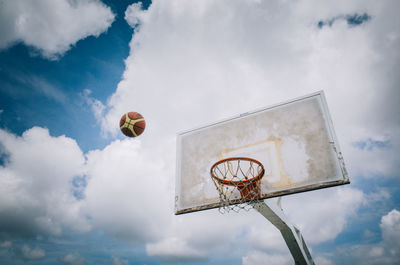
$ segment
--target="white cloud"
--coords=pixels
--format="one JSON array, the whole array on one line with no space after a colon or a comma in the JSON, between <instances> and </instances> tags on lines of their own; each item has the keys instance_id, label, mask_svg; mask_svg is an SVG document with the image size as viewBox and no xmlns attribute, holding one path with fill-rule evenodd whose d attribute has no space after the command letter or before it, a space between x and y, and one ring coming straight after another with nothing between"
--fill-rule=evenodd
<instances>
[{"instance_id":1,"label":"white cloud","mask_svg":"<svg viewBox=\"0 0 400 265\"><path fill-rule=\"evenodd\" d=\"M265 218L261 218L258 223L258 225L254 225L250 226L249 230L250 230L247 236L246 240L248 245L252 248L256 250L267 252L273 252L286 253L288 250L287 246L279 230L275 227Z\"/></svg>"},{"instance_id":2,"label":"white cloud","mask_svg":"<svg viewBox=\"0 0 400 265\"><path fill-rule=\"evenodd\" d=\"M338 261L337 264L343 264L344 262L354 264L378 265L385 264L398 264L400 260L399 244L400 240L400 211L394 209L381 218L380 226L382 234L382 240L379 242L371 244L357 244L342 246L337 248L334 253L334 258Z\"/></svg>"},{"instance_id":3,"label":"white cloud","mask_svg":"<svg viewBox=\"0 0 400 265\"><path fill-rule=\"evenodd\" d=\"M154 243L150 243L146 245L146 251L148 255L157 257L163 260L178 262L197 261L203 259L208 259L209 256L216 255L230 255L233 249L240 249L240 253L246 251L249 247L253 247L246 240L245 235L248 234L250 229L261 226L263 230L270 225L265 219L261 218L259 214L254 211L236 214L228 214L222 215L216 210L211 210L202 212L176 216L171 216L172 218L169 226L165 226L166 233L163 238Z\"/></svg>"},{"instance_id":4,"label":"white cloud","mask_svg":"<svg viewBox=\"0 0 400 265\"><path fill-rule=\"evenodd\" d=\"M256 251L252 251L247 255L242 258L242 265L251 265L266 264L266 261L268 261L268 264L275 265L286 265L293 264L293 259L288 253L287 255L281 254L275 254L273 255L262 252Z\"/></svg>"},{"instance_id":5,"label":"white cloud","mask_svg":"<svg viewBox=\"0 0 400 265\"><path fill-rule=\"evenodd\" d=\"M398 210L394 209L386 215L382 217L380 227L382 231L382 235L385 246L385 251L389 253L390 256L397 256L400 260L400 213Z\"/></svg>"},{"instance_id":6,"label":"white cloud","mask_svg":"<svg viewBox=\"0 0 400 265\"><path fill-rule=\"evenodd\" d=\"M112 261L112 265L129 265L129 262L128 261L115 256L113 256L111 257Z\"/></svg>"},{"instance_id":7,"label":"white cloud","mask_svg":"<svg viewBox=\"0 0 400 265\"><path fill-rule=\"evenodd\" d=\"M4 165L0 167L0 209L2 216L0 223L0 231L11 236L33 236L40 233L59 235L65 226L77 231L87 231L90 227L82 213L80 203L73 195L72 179L83 174L85 160L82 152L74 140L64 136L54 137L50 136L47 129L35 127L24 132L21 138L0 129L0 152L5 156Z\"/></svg>"},{"instance_id":8,"label":"white cloud","mask_svg":"<svg viewBox=\"0 0 400 265\"><path fill-rule=\"evenodd\" d=\"M58 1L46 0L30 1L17 0L13 1L0 1L0 48L6 48L18 42L22 42L27 45L35 48L45 57L52 59L62 55L80 40L90 36L98 36L109 28L113 21L115 16L112 12L111 9L98 0L78 0L72 1L64 0Z\"/></svg>"},{"instance_id":9,"label":"white cloud","mask_svg":"<svg viewBox=\"0 0 400 265\"><path fill-rule=\"evenodd\" d=\"M384 249L381 247L372 247L369 253L368 254L369 257L381 257L384 253Z\"/></svg>"},{"instance_id":10,"label":"white cloud","mask_svg":"<svg viewBox=\"0 0 400 265\"><path fill-rule=\"evenodd\" d=\"M364 196L362 192L357 189L343 188L327 189L289 196L282 199L282 205L288 221L300 229L309 250L315 258L318 257L318 264L334 264L331 260L321 256L315 256L312 250L313 246L323 242L327 242L334 239L341 232L346 228L347 221L350 217L354 217L361 204L365 202ZM265 261L264 256L268 256L272 255L276 263L283 263L285 258L290 257L289 250L278 229L273 226L268 220L263 217L259 220L252 218L249 227L249 231L246 236L246 245L251 249L243 259L243 264L250 264ZM270 199L267 203L276 203L276 200ZM250 223L248 219L246 223Z\"/></svg>"},{"instance_id":11,"label":"white cloud","mask_svg":"<svg viewBox=\"0 0 400 265\"><path fill-rule=\"evenodd\" d=\"M0 247L3 248L8 248L12 246L12 242L10 241L4 241L0 243Z\"/></svg>"},{"instance_id":12,"label":"white cloud","mask_svg":"<svg viewBox=\"0 0 400 265\"><path fill-rule=\"evenodd\" d=\"M177 238L168 238L164 240L156 243L146 245L146 251L149 256L153 256L161 258L161 259L169 262L184 261L196 261L205 259L206 257L205 253L202 252L197 249L190 246L184 240Z\"/></svg>"},{"instance_id":13,"label":"white cloud","mask_svg":"<svg viewBox=\"0 0 400 265\"><path fill-rule=\"evenodd\" d=\"M140 2L136 3L135 3L129 6L128 7L125 12L125 18L129 25L133 28L137 25L141 23L141 18L145 12L142 8L142 3Z\"/></svg>"},{"instance_id":14,"label":"white cloud","mask_svg":"<svg viewBox=\"0 0 400 265\"><path fill-rule=\"evenodd\" d=\"M32 248L25 244L21 249L21 258L25 260L35 260L44 258L46 255L45 251L37 247L33 248Z\"/></svg>"},{"instance_id":15,"label":"white cloud","mask_svg":"<svg viewBox=\"0 0 400 265\"><path fill-rule=\"evenodd\" d=\"M64 263L64 264L75 265L83 265L87 264L85 259L78 253L68 253L60 258L60 261Z\"/></svg>"},{"instance_id":16,"label":"white cloud","mask_svg":"<svg viewBox=\"0 0 400 265\"><path fill-rule=\"evenodd\" d=\"M132 139L114 141L104 149L91 151L87 155L87 164L86 173L88 177L88 182L85 192L85 210L93 218L93 224L104 229L113 235L130 241L143 242L154 240L160 237L168 224L169 217L172 212L173 196L171 192L166 189L167 181L171 181L171 173L165 167L165 161L160 159L164 155L165 150L147 150L142 144L140 140ZM156 151L162 153L157 155Z\"/></svg>"},{"instance_id":17,"label":"white cloud","mask_svg":"<svg viewBox=\"0 0 400 265\"><path fill-rule=\"evenodd\" d=\"M366 202L362 191L348 187L335 187L337 188L326 189L300 194L283 199L283 204L285 211L289 218L301 231L307 243L312 245L332 240L341 232L346 228L347 220L351 217L355 217L360 206Z\"/></svg>"},{"instance_id":18,"label":"white cloud","mask_svg":"<svg viewBox=\"0 0 400 265\"><path fill-rule=\"evenodd\" d=\"M365 264L369 265L386 264L397 264L400 260L399 244L400 240L400 212L394 209L381 218L380 226L382 233L382 241L372 244L354 244L341 246L331 249L325 256L313 254L315 264L324 264L328 265L341 264ZM242 264L262 264L266 260L270 260L271 264L292 264L287 248L283 247L282 240L278 238L270 237L266 234L271 233L269 230L261 231L265 229L259 225L253 229L258 231L259 235L256 233L250 233L248 238L253 250L249 251L242 259ZM315 239L321 236L321 230L325 227L331 227L335 230L334 223L339 220L335 219L325 224L319 215L327 216L327 213L313 214L309 215L309 210L314 207L320 211L322 207L316 207L300 197L295 199L301 201L297 207L302 209L302 216L306 216L310 220L315 218L320 220L318 224L308 221L306 226L301 228L307 242L310 250L312 250L311 246L317 243ZM332 209L332 203L327 201L333 198L329 197L324 203L328 209ZM290 219L297 221L302 221L300 215L296 216L292 215ZM330 215L331 218L338 214L337 210L333 209L334 214ZM311 236L309 229L312 229L317 236ZM316 240L325 242L330 239ZM296 213L293 209L289 209L291 213ZM322 199L318 196L316 196L318 201ZM344 204L340 207L347 207ZM268 240L273 242L268 243Z\"/></svg>"},{"instance_id":19,"label":"white cloud","mask_svg":"<svg viewBox=\"0 0 400 265\"><path fill-rule=\"evenodd\" d=\"M324 265L334 265L334 264L331 260L321 256L316 256L314 260L315 264Z\"/></svg>"},{"instance_id":20,"label":"white cloud","mask_svg":"<svg viewBox=\"0 0 400 265\"><path fill-rule=\"evenodd\" d=\"M97 120L101 120L101 118L103 115L105 110L105 106L98 100L90 96L92 92L91 90L87 89L85 89L81 95L84 100L91 108L91 109Z\"/></svg>"}]
</instances>

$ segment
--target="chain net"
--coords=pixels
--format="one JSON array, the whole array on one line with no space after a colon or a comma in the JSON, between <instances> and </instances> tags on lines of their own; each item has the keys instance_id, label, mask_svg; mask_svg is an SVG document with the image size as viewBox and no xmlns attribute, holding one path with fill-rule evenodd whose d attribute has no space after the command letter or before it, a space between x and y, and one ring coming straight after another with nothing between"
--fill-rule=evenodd
<instances>
[{"instance_id":1,"label":"chain net","mask_svg":"<svg viewBox=\"0 0 400 265\"><path fill-rule=\"evenodd\" d=\"M261 190L260 183L265 171L263 165L258 161L254 159L245 157L232 157L230 158L222 159L213 165L210 172L211 176L216 188L219 193L221 205L219 209L220 213L225 213L231 211L239 212L240 210L244 210L248 211L253 208L252 203L259 200L261 196Z\"/></svg>"}]
</instances>

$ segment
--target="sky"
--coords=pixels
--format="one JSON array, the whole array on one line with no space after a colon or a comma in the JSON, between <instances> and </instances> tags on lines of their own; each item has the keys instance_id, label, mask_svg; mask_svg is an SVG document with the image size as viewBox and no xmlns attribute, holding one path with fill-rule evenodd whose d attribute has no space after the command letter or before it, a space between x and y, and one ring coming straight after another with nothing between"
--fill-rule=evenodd
<instances>
[{"instance_id":1,"label":"sky","mask_svg":"<svg viewBox=\"0 0 400 265\"><path fill-rule=\"evenodd\" d=\"M147 264L293 264L292 258L278 230L256 211L220 214L217 209L175 216L174 209L177 133L318 91L324 91L349 175L352 184L282 197L282 206L289 219L300 229L317 265L359 264L400 264L400 93L400 35L399 2L394 0L370 1L264 0L206 0L202 1L160 0L138 2L125 0L58 0L12 1L0 0L0 264ZM138 138L126 138L119 130L119 118L128 111L137 111L146 118L146 131Z\"/></svg>"}]
</instances>

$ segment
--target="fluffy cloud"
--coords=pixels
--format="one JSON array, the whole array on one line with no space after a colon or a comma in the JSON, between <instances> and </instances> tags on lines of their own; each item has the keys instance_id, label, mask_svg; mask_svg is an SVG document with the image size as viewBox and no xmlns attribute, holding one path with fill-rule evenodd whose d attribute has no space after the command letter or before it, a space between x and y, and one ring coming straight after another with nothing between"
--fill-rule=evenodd
<instances>
[{"instance_id":1,"label":"fluffy cloud","mask_svg":"<svg viewBox=\"0 0 400 265\"><path fill-rule=\"evenodd\" d=\"M154 256L158 257L163 260L173 263L179 261L196 261L205 259L206 255L202 252L188 245L184 240L177 238L168 238L164 240L157 243L149 244L146 247L147 254L150 256Z\"/></svg>"},{"instance_id":2,"label":"fluffy cloud","mask_svg":"<svg viewBox=\"0 0 400 265\"><path fill-rule=\"evenodd\" d=\"M400 240L400 212L394 208L392 211L383 216L382 215L380 226L382 233L382 239L380 242L372 244L359 244L337 248L335 255L335 260L337 260L337 264L342 264L345 262L353 264L365 264L369 265L382 264L398 264L400 260L399 244Z\"/></svg>"},{"instance_id":3,"label":"fluffy cloud","mask_svg":"<svg viewBox=\"0 0 400 265\"><path fill-rule=\"evenodd\" d=\"M142 4L140 1L139 3L135 3L129 6L125 12L125 18L129 25L133 28L135 27L142 22L141 19L141 18L145 12L142 8Z\"/></svg>"},{"instance_id":4,"label":"fluffy cloud","mask_svg":"<svg viewBox=\"0 0 400 265\"><path fill-rule=\"evenodd\" d=\"M141 145L147 144L150 139L144 140L144 144L135 139L127 139L122 141L114 141L103 150L95 150L87 153L87 162L86 173L88 177L88 182L85 191L85 210L91 217L95 225L102 228L113 235L130 241L141 242L151 241L160 237L168 224L172 212L173 200L173 195L167 188L167 183L171 181L172 173L165 168L165 161L159 157L165 157L164 150L158 150L160 154L151 152Z\"/></svg>"},{"instance_id":5,"label":"fluffy cloud","mask_svg":"<svg viewBox=\"0 0 400 265\"><path fill-rule=\"evenodd\" d=\"M128 261L115 256L112 256L111 258L112 262L112 265L129 265L129 262Z\"/></svg>"},{"instance_id":6,"label":"fluffy cloud","mask_svg":"<svg viewBox=\"0 0 400 265\"><path fill-rule=\"evenodd\" d=\"M40 52L43 56L54 59L63 54L68 50L78 41L89 36L98 36L109 28L114 19L114 15L110 9L99 0L53 1L49 0L29 1L18 0L14 1L0 1L0 48L6 48L18 42L22 42L28 46L32 46Z\"/></svg>"},{"instance_id":7,"label":"fluffy cloud","mask_svg":"<svg viewBox=\"0 0 400 265\"><path fill-rule=\"evenodd\" d=\"M288 197L284 199L284 206L289 219L293 221L300 229L307 243L316 244L334 239L341 232L346 228L347 220L351 217L355 217L357 211L362 204L366 202L362 191L348 187L339 187L337 188L320 190Z\"/></svg>"},{"instance_id":8,"label":"fluffy cloud","mask_svg":"<svg viewBox=\"0 0 400 265\"><path fill-rule=\"evenodd\" d=\"M47 129L34 127L19 137L0 129L0 154L4 163L0 168L0 211L2 215L0 222L0 236L33 236L43 234L60 235L64 227L80 232L89 231L93 225L103 229L115 236L137 242L150 242L161 237L168 226L173 209L173 194L172 190L173 173L166 167L166 163L173 164L173 155L167 161L159 159L168 155L170 150L159 149L159 154L145 149L140 141L129 139L112 142L103 150L93 150L84 156L81 150L74 140L65 136L51 137ZM79 181L84 181L87 186L83 191ZM75 195L80 192L80 201ZM151 143L150 138L143 145Z\"/></svg>"},{"instance_id":9,"label":"fluffy cloud","mask_svg":"<svg viewBox=\"0 0 400 265\"><path fill-rule=\"evenodd\" d=\"M4 241L0 243L0 247L4 248L8 248L12 246L12 242L10 241Z\"/></svg>"},{"instance_id":10,"label":"fluffy cloud","mask_svg":"<svg viewBox=\"0 0 400 265\"><path fill-rule=\"evenodd\" d=\"M45 251L37 247L33 248L27 245L23 245L23 246L20 251L20 258L21 258L26 261L33 260L41 259L45 257L46 255Z\"/></svg>"},{"instance_id":11,"label":"fluffy cloud","mask_svg":"<svg viewBox=\"0 0 400 265\"><path fill-rule=\"evenodd\" d=\"M394 209L386 215L382 217L380 227L382 231L382 235L385 246L385 251L388 252L388 255L397 257L400 261L400 213L398 210Z\"/></svg>"},{"instance_id":12,"label":"fluffy cloud","mask_svg":"<svg viewBox=\"0 0 400 265\"><path fill-rule=\"evenodd\" d=\"M347 220L355 215L356 211L365 200L362 192L358 190L345 187L347 188L342 188L328 189L285 197L282 204L285 213L289 222L299 228L310 251L316 245L322 242L327 242L334 239L341 232L346 228ZM243 258L243 264L262 264L262 261L269 256L274 264L290 264L293 262L286 244L278 229L274 228L265 218L250 221L254 225L249 225L249 230L246 236L246 244L251 249ZM319 264L330 264L331 260L318 255ZM275 200L267 200L267 204L276 204Z\"/></svg>"},{"instance_id":13,"label":"fluffy cloud","mask_svg":"<svg viewBox=\"0 0 400 265\"><path fill-rule=\"evenodd\" d=\"M79 255L81 254L75 253L70 253L61 257L60 260L62 263L70 265L83 265L87 264L84 258Z\"/></svg>"},{"instance_id":14,"label":"fluffy cloud","mask_svg":"<svg viewBox=\"0 0 400 265\"><path fill-rule=\"evenodd\" d=\"M258 252L247 254L251 256L260 254L262 251L267 252L277 252L281 254L283 253L288 254L287 252L288 250L285 242L279 230L269 223L267 219L260 218L259 222L254 226L250 226L248 234L246 236L246 243Z\"/></svg>"},{"instance_id":15,"label":"fluffy cloud","mask_svg":"<svg viewBox=\"0 0 400 265\"><path fill-rule=\"evenodd\" d=\"M314 259L315 263L315 264L326 265L334 265L334 264L331 260L324 257L318 256Z\"/></svg>"},{"instance_id":16,"label":"fluffy cloud","mask_svg":"<svg viewBox=\"0 0 400 265\"><path fill-rule=\"evenodd\" d=\"M275 265L286 265L293 264L293 258L289 255L282 255L276 254L272 255L257 251L252 251L247 255L242 258L242 265L252 265L265 264L266 261L268 261L268 264Z\"/></svg>"},{"instance_id":17,"label":"fluffy cloud","mask_svg":"<svg viewBox=\"0 0 400 265\"><path fill-rule=\"evenodd\" d=\"M77 231L87 231L90 227L81 211L80 203L73 195L74 188L72 183L74 178L83 174L84 164L84 156L75 141L64 136L54 137L50 136L47 129L34 127L19 137L0 129L0 150L4 163L0 168L0 210L2 217L0 221L0 236L33 236L39 234L48 234L59 235L65 226Z\"/></svg>"},{"instance_id":18,"label":"fluffy cloud","mask_svg":"<svg viewBox=\"0 0 400 265\"><path fill-rule=\"evenodd\" d=\"M147 244L146 249L148 255L158 257L163 260L185 261L190 260L194 261L218 253L224 253L229 254L232 249L241 249L243 256L242 264L261 264L265 257L279 264L292 263L292 258L280 232L266 219L254 210L222 215L215 210L175 217L166 238L155 244ZM364 197L361 191L349 188L336 188L295 195L284 199L284 210L288 217L301 231L311 252L313 246L333 239L346 228L347 220L354 215L359 207L364 201ZM319 257L319 259L324 260L327 265L331 261L326 258ZM275 203L275 200L268 200L268 203Z\"/></svg>"},{"instance_id":19,"label":"fluffy cloud","mask_svg":"<svg viewBox=\"0 0 400 265\"><path fill-rule=\"evenodd\" d=\"M166 232L163 238L155 243L150 243L146 245L146 251L149 256L154 256L162 260L167 261L181 262L196 261L207 259L211 256L216 255L230 255L233 248L244 252L249 247L248 243L243 241L244 235L248 234L250 228L260 226L268 226L269 224L254 211L238 214L228 214L222 215L216 209L202 212L188 215L173 216L170 225L165 227Z\"/></svg>"}]
</instances>

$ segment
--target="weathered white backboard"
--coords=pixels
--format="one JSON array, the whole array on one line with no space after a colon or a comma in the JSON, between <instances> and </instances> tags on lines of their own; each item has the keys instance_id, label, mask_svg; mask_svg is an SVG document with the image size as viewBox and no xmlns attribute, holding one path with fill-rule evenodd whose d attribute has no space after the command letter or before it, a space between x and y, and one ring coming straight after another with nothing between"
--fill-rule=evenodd
<instances>
[{"instance_id":1,"label":"weathered white backboard","mask_svg":"<svg viewBox=\"0 0 400 265\"><path fill-rule=\"evenodd\" d=\"M261 188L262 198L268 198L301 192L349 183L343 159L334 131L323 92L321 91L314 94L262 109L246 113L236 117L178 134L177 141L176 197L175 213L178 214L220 207L220 198L210 175L210 168L218 160L229 157L248 157L256 159L264 165L265 174L261 181Z\"/></svg>"}]
</instances>

